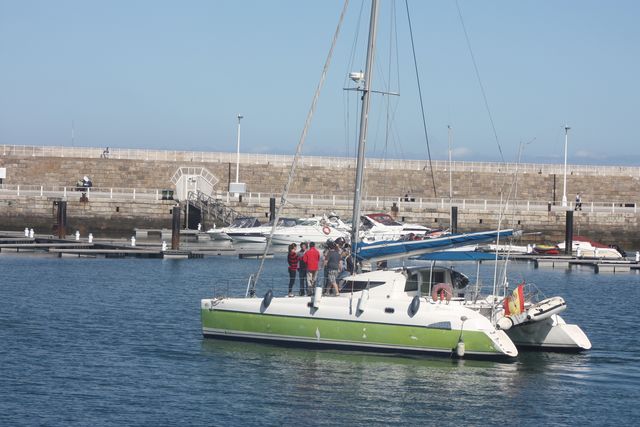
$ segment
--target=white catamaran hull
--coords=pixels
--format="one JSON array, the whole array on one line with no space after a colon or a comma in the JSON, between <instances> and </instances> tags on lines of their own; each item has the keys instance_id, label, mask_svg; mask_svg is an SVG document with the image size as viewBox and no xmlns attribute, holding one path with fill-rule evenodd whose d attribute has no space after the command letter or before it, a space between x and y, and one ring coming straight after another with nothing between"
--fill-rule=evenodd
<instances>
[{"instance_id":1,"label":"white catamaran hull","mask_svg":"<svg viewBox=\"0 0 640 427\"><path fill-rule=\"evenodd\" d=\"M516 345L516 346L533 350L539 350L582 351L591 349L592 345L589 339L579 326L566 323L559 315L553 315L539 322L532 322L519 325L510 329L506 333Z\"/></svg>"},{"instance_id":2,"label":"white catamaran hull","mask_svg":"<svg viewBox=\"0 0 640 427\"><path fill-rule=\"evenodd\" d=\"M458 306L429 302L422 297L421 306L414 315L410 316L411 298L382 301L370 300L363 312L357 308L361 291L352 296L323 297L315 309L311 297L273 298L267 308L263 298L202 299L201 304L203 335L210 337L276 341L317 346L348 347L381 351L403 351L423 353L455 354L460 349L459 342L463 342L463 357L511 358L517 356L517 349L505 333L494 328L486 318L471 310Z\"/></svg>"}]
</instances>

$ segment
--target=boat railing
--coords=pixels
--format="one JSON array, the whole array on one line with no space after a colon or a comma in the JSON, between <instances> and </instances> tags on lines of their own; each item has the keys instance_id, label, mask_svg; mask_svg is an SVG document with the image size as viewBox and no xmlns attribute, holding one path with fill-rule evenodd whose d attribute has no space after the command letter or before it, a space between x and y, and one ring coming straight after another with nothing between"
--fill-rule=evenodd
<instances>
[{"instance_id":1,"label":"boat railing","mask_svg":"<svg viewBox=\"0 0 640 427\"><path fill-rule=\"evenodd\" d=\"M288 292L289 275L283 274L272 276L261 276L259 281L254 287L255 275L251 274L248 278L231 277L225 279L217 280L213 288L213 294L215 298L230 297L261 297L269 290L273 291L275 297L280 297L287 296ZM299 287L299 278L297 275L293 288L294 295L298 295ZM324 278L321 274L318 278L318 284L323 283Z\"/></svg>"}]
</instances>

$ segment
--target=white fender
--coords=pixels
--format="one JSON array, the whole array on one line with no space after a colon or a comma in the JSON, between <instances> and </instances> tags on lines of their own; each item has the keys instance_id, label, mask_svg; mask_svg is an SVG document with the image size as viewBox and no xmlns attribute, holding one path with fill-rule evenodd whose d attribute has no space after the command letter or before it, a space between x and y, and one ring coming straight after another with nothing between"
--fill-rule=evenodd
<instances>
[{"instance_id":1,"label":"white fender","mask_svg":"<svg viewBox=\"0 0 640 427\"><path fill-rule=\"evenodd\" d=\"M502 330L509 330L514 324L513 319L509 316L505 316L501 318L500 318L497 323L497 327Z\"/></svg>"}]
</instances>

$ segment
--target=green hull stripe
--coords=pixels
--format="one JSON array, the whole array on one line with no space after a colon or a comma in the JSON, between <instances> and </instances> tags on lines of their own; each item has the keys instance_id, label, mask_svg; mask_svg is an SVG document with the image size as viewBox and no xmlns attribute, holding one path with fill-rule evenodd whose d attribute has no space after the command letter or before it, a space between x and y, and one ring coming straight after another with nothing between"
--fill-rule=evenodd
<instances>
[{"instance_id":1,"label":"green hull stripe","mask_svg":"<svg viewBox=\"0 0 640 427\"><path fill-rule=\"evenodd\" d=\"M217 310L201 309L203 331L205 335L222 335L245 336L253 338L276 339L292 341L323 342L388 348L393 347L429 351L450 351L455 348L460 337L460 331L456 330L435 329L417 326L322 319L273 315L266 316L262 314ZM485 333L476 331L464 331L462 338L465 344L465 351L469 353L484 354L503 354L496 350L492 341Z\"/></svg>"}]
</instances>

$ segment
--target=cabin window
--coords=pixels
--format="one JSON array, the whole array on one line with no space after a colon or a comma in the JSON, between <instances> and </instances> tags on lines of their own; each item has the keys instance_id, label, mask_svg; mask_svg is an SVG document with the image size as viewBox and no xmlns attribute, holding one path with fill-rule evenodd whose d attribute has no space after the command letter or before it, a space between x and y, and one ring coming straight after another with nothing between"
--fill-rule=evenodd
<instances>
[{"instance_id":1,"label":"cabin window","mask_svg":"<svg viewBox=\"0 0 640 427\"><path fill-rule=\"evenodd\" d=\"M340 292L351 292L362 291L368 287L370 289L377 286L384 284L386 282L378 281L351 280L345 280L341 287Z\"/></svg>"},{"instance_id":2,"label":"cabin window","mask_svg":"<svg viewBox=\"0 0 640 427\"><path fill-rule=\"evenodd\" d=\"M446 282L446 276L444 271L434 271L426 270L419 273L413 273L406 282L404 291L406 292L417 291L418 287L419 280L419 276L422 275L422 286L421 290L423 294L429 294L431 286L430 285L429 280L431 277L431 284Z\"/></svg>"},{"instance_id":3,"label":"cabin window","mask_svg":"<svg viewBox=\"0 0 640 427\"><path fill-rule=\"evenodd\" d=\"M413 273L410 277L409 277L405 284L405 288L404 290L405 292L416 291L418 288L418 274Z\"/></svg>"},{"instance_id":4,"label":"cabin window","mask_svg":"<svg viewBox=\"0 0 640 427\"><path fill-rule=\"evenodd\" d=\"M395 309L394 311L394 308L388 307L386 308L385 309L385 313L394 313Z\"/></svg>"}]
</instances>

